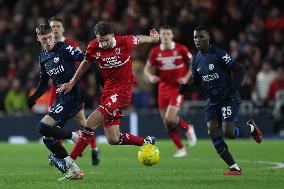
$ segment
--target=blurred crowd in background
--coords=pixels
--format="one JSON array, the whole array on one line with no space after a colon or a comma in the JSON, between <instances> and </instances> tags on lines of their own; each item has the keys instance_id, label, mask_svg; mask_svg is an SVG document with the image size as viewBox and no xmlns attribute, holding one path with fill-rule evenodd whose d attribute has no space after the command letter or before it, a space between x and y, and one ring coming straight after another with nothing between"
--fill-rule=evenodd
<instances>
[{"instance_id":1,"label":"blurred crowd in background","mask_svg":"<svg viewBox=\"0 0 284 189\"><path fill-rule=\"evenodd\" d=\"M65 36L74 40L79 43L80 47L84 52L89 41L94 38L93 29L95 24L100 20L105 20L113 23L116 34L143 34L148 35L149 30L153 28L158 30L159 26L167 24L173 27L176 41L185 44L194 55L196 51L193 42L193 31L195 26L199 24L205 25L210 29L212 41L218 46L225 49L239 62L243 64L246 70L245 80L240 90L242 98L253 102L265 104L269 101L274 101L277 96L277 92L284 88L284 20L283 5L281 1L273 0L152 0L53 0L44 1L24 0L16 0L10 1L0 0L0 110L2 114L28 111L25 102L29 92L36 86L39 78L38 59L37 55L41 49L36 39L35 28L39 23L46 22L51 16L57 16L63 19L65 28ZM133 52L134 61L133 68L139 83L134 92L133 100L134 108L148 109L156 107L156 86L151 85L143 74L143 70L151 45L143 45ZM94 108L98 102L98 88L95 83L94 75L90 73L84 77L83 86L86 98L85 108ZM191 100L204 100L205 97L200 90L187 98Z\"/></svg>"}]
</instances>

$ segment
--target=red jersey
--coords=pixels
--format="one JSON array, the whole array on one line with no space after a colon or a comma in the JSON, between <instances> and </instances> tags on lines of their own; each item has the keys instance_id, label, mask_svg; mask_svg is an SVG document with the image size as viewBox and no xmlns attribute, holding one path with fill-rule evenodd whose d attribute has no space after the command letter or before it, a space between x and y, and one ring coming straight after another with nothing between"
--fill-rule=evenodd
<instances>
[{"instance_id":1,"label":"red jersey","mask_svg":"<svg viewBox=\"0 0 284 189\"><path fill-rule=\"evenodd\" d=\"M107 93L111 91L122 91L126 95L131 96L133 84L137 82L133 74L132 69L132 62L131 53L134 48L138 45L138 38L132 35L128 36L114 36L112 40L113 40L113 47L108 49L104 49L100 46L99 42L95 39L89 43L85 55L87 60L92 62L94 61L99 66L101 74L105 82L103 93Z\"/></svg>"},{"instance_id":2,"label":"red jersey","mask_svg":"<svg viewBox=\"0 0 284 189\"><path fill-rule=\"evenodd\" d=\"M159 83L159 95L164 94L162 95L167 94L178 93L179 87L179 83L178 85L177 79L186 75L188 71L189 67L188 63L192 58L192 56L188 49L184 45L176 43L173 42L171 46L172 46L171 49L164 49L162 45L155 46L151 50L148 58L148 62L152 65L157 67L158 71L158 75L161 79Z\"/></svg>"},{"instance_id":3,"label":"red jersey","mask_svg":"<svg viewBox=\"0 0 284 189\"><path fill-rule=\"evenodd\" d=\"M55 100L56 96L56 88L53 83L54 82L51 82L50 93L49 102L49 106L52 106ZM79 45L74 41L70 39L64 38L63 37L63 42L67 43L68 44L77 49L79 49Z\"/></svg>"}]
</instances>

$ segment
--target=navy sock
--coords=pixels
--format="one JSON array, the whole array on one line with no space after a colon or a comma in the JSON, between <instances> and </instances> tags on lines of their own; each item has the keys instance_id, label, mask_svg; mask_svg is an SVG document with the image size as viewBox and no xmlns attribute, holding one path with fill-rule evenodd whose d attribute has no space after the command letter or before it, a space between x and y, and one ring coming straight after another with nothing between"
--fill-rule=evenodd
<instances>
[{"instance_id":1,"label":"navy sock","mask_svg":"<svg viewBox=\"0 0 284 189\"><path fill-rule=\"evenodd\" d=\"M234 164L235 164L235 162L233 158L228 149L228 147L226 143L225 142L222 137L217 137L212 140L212 142L217 152L222 159L226 162L228 166L230 166Z\"/></svg>"},{"instance_id":2,"label":"navy sock","mask_svg":"<svg viewBox=\"0 0 284 189\"><path fill-rule=\"evenodd\" d=\"M51 137L54 139L71 139L72 135L72 132L64 130L64 129L54 126L51 126L45 123L41 122L39 124L39 132L42 136Z\"/></svg>"},{"instance_id":3,"label":"navy sock","mask_svg":"<svg viewBox=\"0 0 284 189\"><path fill-rule=\"evenodd\" d=\"M60 144L58 142L56 139L48 139L45 138L44 137L43 142L48 149L58 158L62 159L68 156L68 153L64 147Z\"/></svg>"}]
</instances>

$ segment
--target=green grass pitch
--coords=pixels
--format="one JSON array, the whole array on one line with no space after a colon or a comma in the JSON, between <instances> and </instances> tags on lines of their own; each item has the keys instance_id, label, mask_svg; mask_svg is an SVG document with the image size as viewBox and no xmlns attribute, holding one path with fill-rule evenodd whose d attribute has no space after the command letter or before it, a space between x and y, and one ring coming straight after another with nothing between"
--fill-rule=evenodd
<instances>
[{"instance_id":1,"label":"green grass pitch","mask_svg":"<svg viewBox=\"0 0 284 189\"><path fill-rule=\"evenodd\" d=\"M84 157L78 159L77 164L84 170L85 176L83 180L77 181L57 181L57 178L64 176L53 167L49 166L47 159L48 152L43 145L36 143L32 143L24 145L10 145L6 143L0 143L0 189L69 189L96 189L100 188L105 189L141 189L168 189L172 188L177 189L192 189L197 188L201 189L212 188L223 189L227 188L232 189L246 189L250 188L261 189L284 189L284 141L278 140L264 140L262 144L257 144L251 140L243 140L227 141L230 149L235 159L243 170L243 175L239 176L223 176L222 172L228 168L223 161L218 157L209 140L199 140L196 147L188 150L188 156L180 159L174 159L173 154L176 150L173 144L169 141L158 141L157 146L160 151L160 162L156 165L149 167L144 166L137 161L137 154L139 147L127 146L111 146L107 144L100 144L101 156L101 162L99 166L92 167L90 161L90 149L87 150ZM66 144L70 150L71 144Z\"/></svg>"}]
</instances>

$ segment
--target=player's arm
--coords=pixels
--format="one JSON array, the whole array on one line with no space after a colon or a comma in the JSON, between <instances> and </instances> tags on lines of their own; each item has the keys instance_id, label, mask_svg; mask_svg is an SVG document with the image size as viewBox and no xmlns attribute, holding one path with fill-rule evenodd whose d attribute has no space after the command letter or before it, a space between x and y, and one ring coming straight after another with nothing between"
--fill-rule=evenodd
<instances>
[{"instance_id":1,"label":"player's arm","mask_svg":"<svg viewBox=\"0 0 284 189\"><path fill-rule=\"evenodd\" d=\"M240 87L244 79L245 73L245 71L242 65L236 62L235 63L231 65L231 72L233 73L231 77L232 77L232 82L231 87L226 90L224 94L224 99L227 99L231 97Z\"/></svg>"},{"instance_id":2,"label":"player's arm","mask_svg":"<svg viewBox=\"0 0 284 189\"><path fill-rule=\"evenodd\" d=\"M189 81L185 84L181 84L179 89L179 93L182 94L183 94L189 91L191 88L200 86L201 84L201 79L197 71L196 62L195 64L195 59L193 58L191 66L191 69L189 69L191 73L190 72Z\"/></svg>"},{"instance_id":3,"label":"player's arm","mask_svg":"<svg viewBox=\"0 0 284 189\"><path fill-rule=\"evenodd\" d=\"M153 30L150 30L150 35L148 36L143 35L139 35L135 36L138 38L138 44L147 43L155 43L159 42L159 34L155 29L151 29Z\"/></svg>"},{"instance_id":4,"label":"player's arm","mask_svg":"<svg viewBox=\"0 0 284 189\"><path fill-rule=\"evenodd\" d=\"M55 91L59 93L63 93L65 94L71 91L72 89L75 85L80 79L88 70L90 68L91 62L86 59L84 59L80 64L80 65L76 72L70 81L67 83L62 84L62 85Z\"/></svg>"},{"instance_id":5,"label":"player's arm","mask_svg":"<svg viewBox=\"0 0 284 189\"><path fill-rule=\"evenodd\" d=\"M37 99L41 97L48 88L48 85L49 77L46 72L44 66L40 66L40 78L37 89L36 90L27 100L27 104L29 108L32 108L34 104L35 104Z\"/></svg>"},{"instance_id":6,"label":"player's arm","mask_svg":"<svg viewBox=\"0 0 284 189\"><path fill-rule=\"evenodd\" d=\"M156 83L160 81L160 78L156 75L154 74L156 70L155 67L156 66L151 65L149 61L150 60L148 60L144 68L144 73L149 80L150 80L150 82L155 84Z\"/></svg>"},{"instance_id":7,"label":"player's arm","mask_svg":"<svg viewBox=\"0 0 284 189\"><path fill-rule=\"evenodd\" d=\"M238 90L242 83L244 79L245 73L243 66L234 60L228 53L224 51L220 51L219 55L221 62L226 68L226 69L230 70L232 77L231 75L232 82L231 86L224 92L224 99L228 99Z\"/></svg>"},{"instance_id":8,"label":"player's arm","mask_svg":"<svg viewBox=\"0 0 284 189\"><path fill-rule=\"evenodd\" d=\"M182 77L177 79L177 82L180 84L184 84L188 83L189 80L192 74L191 61L191 60L186 61L188 62L189 68L186 74Z\"/></svg>"}]
</instances>

